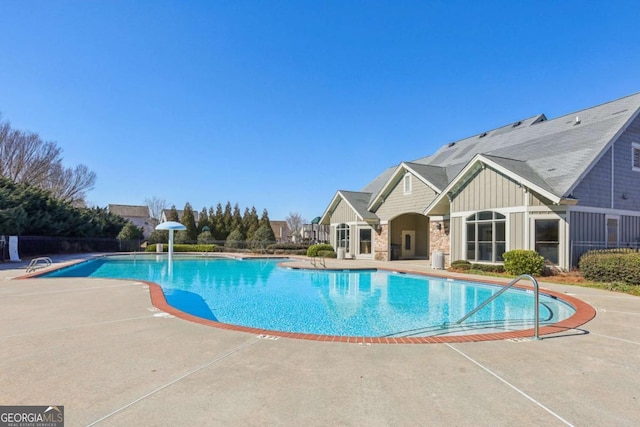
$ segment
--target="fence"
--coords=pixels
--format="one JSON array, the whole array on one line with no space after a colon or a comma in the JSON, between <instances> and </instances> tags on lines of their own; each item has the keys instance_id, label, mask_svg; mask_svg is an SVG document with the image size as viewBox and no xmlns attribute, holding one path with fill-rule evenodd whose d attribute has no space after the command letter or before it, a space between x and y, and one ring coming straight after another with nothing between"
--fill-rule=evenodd
<instances>
[{"instance_id":1,"label":"fence","mask_svg":"<svg viewBox=\"0 0 640 427\"><path fill-rule=\"evenodd\" d=\"M621 242L616 245L612 245L601 241L571 241L570 248L571 267L577 267L581 256L585 253L591 250L606 249L625 248L636 249L636 250L640 249L640 242Z\"/></svg>"},{"instance_id":2,"label":"fence","mask_svg":"<svg viewBox=\"0 0 640 427\"><path fill-rule=\"evenodd\" d=\"M65 237L27 236L18 236L18 252L21 257L29 257L45 255L97 252L134 252L144 250L141 247L142 241L136 240L122 240L106 238L87 238ZM8 259L8 249L6 244L2 249L1 257L2 261Z\"/></svg>"}]
</instances>

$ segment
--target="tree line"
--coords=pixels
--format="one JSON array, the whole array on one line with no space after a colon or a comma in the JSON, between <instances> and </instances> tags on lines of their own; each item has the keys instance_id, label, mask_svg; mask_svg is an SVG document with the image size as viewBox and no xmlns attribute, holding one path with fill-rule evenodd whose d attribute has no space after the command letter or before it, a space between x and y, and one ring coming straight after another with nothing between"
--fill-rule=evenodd
<instances>
[{"instance_id":1,"label":"tree line","mask_svg":"<svg viewBox=\"0 0 640 427\"><path fill-rule=\"evenodd\" d=\"M227 246L234 247L240 247L246 242L274 242L276 238L271 225L267 209L264 209L260 217L255 206L245 208L242 214L237 202L233 207L229 200L223 208L220 202L216 207L204 208L198 213L198 221L190 202L185 203L181 218L174 204L166 216L167 221L175 221L184 224L187 230L177 232L175 238L177 243L193 243L197 242L203 244L225 241ZM149 243L161 243L167 241L167 233L155 230L149 238Z\"/></svg>"},{"instance_id":2,"label":"tree line","mask_svg":"<svg viewBox=\"0 0 640 427\"><path fill-rule=\"evenodd\" d=\"M49 236L54 237L98 237L115 238L128 221L120 216L108 212L107 208L98 208L74 207L70 203L55 197L50 191L23 183L18 183L0 176L0 234L5 235Z\"/></svg>"}]
</instances>

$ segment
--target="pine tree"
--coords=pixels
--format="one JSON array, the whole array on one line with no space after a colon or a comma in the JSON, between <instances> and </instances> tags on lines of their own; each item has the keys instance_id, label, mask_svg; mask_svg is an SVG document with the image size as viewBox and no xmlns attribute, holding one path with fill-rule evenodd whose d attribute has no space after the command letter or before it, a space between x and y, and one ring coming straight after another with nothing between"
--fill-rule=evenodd
<instances>
[{"instance_id":1,"label":"pine tree","mask_svg":"<svg viewBox=\"0 0 640 427\"><path fill-rule=\"evenodd\" d=\"M215 218L215 232L214 237L218 240L226 240L224 221L222 206L219 202L216 207Z\"/></svg>"},{"instance_id":2,"label":"pine tree","mask_svg":"<svg viewBox=\"0 0 640 427\"><path fill-rule=\"evenodd\" d=\"M227 236L233 231L232 228L232 223L233 219L232 208L231 203L228 201L225 206L224 212L223 215L223 227L224 235L223 239L226 240Z\"/></svg>"},{"instance_id":3,"label":"pine tree","mask_svg":"<svg viewBox=\"0 0 640 427\"><path fill-rule=\"evenodd\" d=\"M203 207L199 215L198 226L198 233L202 232L205 226L210 228L209 229L210 231L211 227L209 224L209 220L206 207Z\"/></svg>"},{"instance_id":4,"label":"pine tree","mask_svg":"<svg viewBox=\"0 0 640 427\"><path fill-rule=\"evenodd\" d=\"M259 227L259 218L255 206L252 206L251 210L248 217L245 222L247 240L251 240L254 234Z\"/></svg>"},{"instance_id":5,"label":"pine tree","mask_svg":"<svg viewBox=\"0 0 640 427\"><path fill-rule=\"evenodd\" d=\"M193 242L197 240L198 231L196 225L193 210L189 202L188 201L185 205L182 218L182 224L186 226L186 237L188 241Z\"/></svg>"},{"instance_id":6,"label":"pine tree","mask_svg":"<svg viewBox=\"0 0 640 427\"><path fill-rule=\"evenodd\" d=\"M238 203L236 203L233 209L232 218L231 228L234 232L237 228L243 236L246 232L244 226L244 225L241 214L240 213L240 209Z\"/></svg>"},{"instance_id":7,"label":"pine tree","mask_svg":"<svg viewBox=\"0 0 640 427\"><path fill-rule=\"evenodd\" d=\"M171 221L178 222L180 221L178 213L176 209L175 205L172 205L168 213L167 217L167 221Z\"/></svg>"},{"instance_id":8,"label":"pine tree","mask_svg":"<svg viewBox=\"0 0 640 427\"><path fill-rule=\"evenodd\" d=\"M263 241L266 240L270 242L275 242L276 238L272 228L270 222L267 209L264 209L260 220L258 229L254 235L254 240L257 240L256 235L260 234L259 239Z\"/></svg>"}]
</instances>

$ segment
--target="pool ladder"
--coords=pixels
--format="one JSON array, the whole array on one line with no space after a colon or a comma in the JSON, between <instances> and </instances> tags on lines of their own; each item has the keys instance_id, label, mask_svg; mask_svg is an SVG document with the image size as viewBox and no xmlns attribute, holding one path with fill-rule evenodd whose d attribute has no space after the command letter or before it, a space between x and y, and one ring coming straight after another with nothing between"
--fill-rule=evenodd
<instances>
[{"instance_id":1,"label":"pool ladder","mask_svg":"<svg viewBox=\"0 0 640 427\"><path fill-rule=\"evenodd\" d=\"M539 341L539 285L536 279L532 276L527 274L523 274L514 279L506 286L467 314L455 323L460 324L476 313L494 300L506 291L512 287L518 282L523 279L528 279L534 284L534 295L535 305L534 310L535 314L534 327L534 338Z\"/></svg>"},{"instance_id":2,"label":"pool ladder","mask_svg":"<svg viewBox=\"0 0 640 427\"><path fill-rule=\"evenodd\" d=\"M27 273L32 272L39 268L44 268L49 267L52 263L52 262L51 258L47 257L39 257L31 260L26 270Z\"/></svg>"}]
</instances>

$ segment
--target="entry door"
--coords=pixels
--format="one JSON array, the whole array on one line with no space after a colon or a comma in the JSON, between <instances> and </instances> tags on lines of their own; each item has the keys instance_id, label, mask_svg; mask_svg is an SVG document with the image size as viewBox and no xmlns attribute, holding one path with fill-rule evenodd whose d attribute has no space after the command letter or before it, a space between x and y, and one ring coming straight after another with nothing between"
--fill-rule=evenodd
<instances>
[{"instance_id":1,"label":"entry door","mask_svg":"<svg viewBox=\"0 0 640 427\"><path fill-rule=\"evenodd\" d=\"M402 238L401 255L402 258L411 258L415 256L415 231L409 231L403 230L401 234L402 234Z\"/></svg>"}]
</instances>

